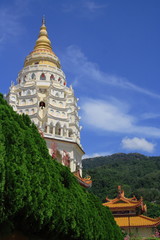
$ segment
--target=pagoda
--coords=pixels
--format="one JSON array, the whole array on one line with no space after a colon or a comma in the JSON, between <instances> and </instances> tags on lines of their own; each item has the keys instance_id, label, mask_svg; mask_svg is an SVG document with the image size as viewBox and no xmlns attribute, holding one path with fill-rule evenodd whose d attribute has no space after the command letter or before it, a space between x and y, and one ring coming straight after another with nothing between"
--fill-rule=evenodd
<instances>
[{"instance_id":1,"label":"pagoda","mask_svg":"<svg viewBox=\"0 0 160 240\"><path fill-rule=\"evenodd\" d=\"M160 224L160 218L154 219L143 215L141 215L147 211L147 208L143 201L143 200L142 196L139 200L134 196L131 198L126 198L124 192L121 188L121 186L118 186L118 194L116 198L114 199L110 199L106 197L107 202L106 202L101 205L109 207L113 215L115 220L120 227L122 229L126 232L131 236L138 237L151 237L154 235L156 227Z\"/></svg>"},{"instance_id":2,"label":"pagoda","mask_svg":"<svg viewBox=\"0 0 160 240\"><path fill-rule=\"evenodd\" d=\"M78 104L79 99L75 97L72 86L68 87L65 75L61 68L61 65L59 59L52 49L51 42L48 37L47 28L43 17L38 38L36 42L33 51L25 58L23 69L19 72L16 85L12 83L6 99L16 112L20 114L27 114L35 125L36 125L46 142L50 154L62 164L69 167L71 171L77 176L78 180L87 184L88 179L82 179L82 157L84 153L80 140L80 133L81 127L79 123L80 118L78 114L79 109ZM87 186L91 186L90 182Z\"/></svg>"}]
</instances>

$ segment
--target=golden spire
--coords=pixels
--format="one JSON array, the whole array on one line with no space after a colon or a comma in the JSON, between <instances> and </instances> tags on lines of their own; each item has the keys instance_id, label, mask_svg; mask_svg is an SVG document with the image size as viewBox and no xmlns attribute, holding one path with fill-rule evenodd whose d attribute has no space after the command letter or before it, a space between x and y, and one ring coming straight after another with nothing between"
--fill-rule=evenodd
<instances>
[{"instance_id":1,"label":"golden spire","mask_svg":"<svg viewBox=\"0 0 160 240\"><path fill-rule=\"evenodd\" d=\"M34 50L44 49L52 51L51 42L48 37L48 35L45 23L45 18L43 15L42 22L42 26L41 26L39 35L35 45Z\"/></svg>"},{"instance_id":2,"label":"golden spire","mask_svg":"<svg viewBox=\"0 0 160 240\"><path fill-rule=\"evenodd\" d=\"M37 40L33 51L26 57L24 65L25 67L30 65L39 64L39 65L43 64L43 65L45 64L56 67L61 68L59 60L55 53L52 50L51 41L49 40L47 31L45 23L45 17L43 16L42 20L42 24L40 30L39 35Z\"/></svg>"}]
</instances>

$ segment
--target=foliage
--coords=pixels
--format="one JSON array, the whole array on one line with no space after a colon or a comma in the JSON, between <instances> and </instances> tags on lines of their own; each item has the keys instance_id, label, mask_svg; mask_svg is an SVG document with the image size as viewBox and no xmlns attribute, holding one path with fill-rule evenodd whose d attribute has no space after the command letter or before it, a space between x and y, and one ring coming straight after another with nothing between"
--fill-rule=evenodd
<instances>
[{"instance_id":1,"label":"foliage","mask_svg":"<svg viewBox=\"0 0 160 240\"><path fill-rule=\"evenodd\" d=\"M118 154L114 154L110 156L92 158L83 160L84 172L92 176L93 186L90 191L99 197L101 201L105 201L105 197L114 198L117 194L117 186L122 185L126 196L129 197L135 195L139 198L143 195L144 200L148 202L153 202L152 204L148 204L148 215L152 217L160 217L160 184L159 180L160 176L160 157L148 157L137 153L133 153L127 154L120 153ZM153 207L157 209L154 213Z\"/></svg>"},{"instance_id":2,"label":"foliage","mask_svg":"<svg viewBox=\"0 0 160 240\"><path fill-rule=\"evenodd\" d=\"M23 232L42 236L46 239L70 239L89 240L93 239L118 240L122 239L121 231L115 222L108 208L103 207L97 198L82 188L77 182L75 178L70 172L68 168L63 166L52 159L49 155L45 142L40 136L34 124L30 120L28 116L16 114L6 103L2 96L0 96L0 202L0 232L12 231L16 229L23 231Z\"/></svg>"},{"instance_id":3,"label":"foliage","mask_svg":"<svg viewBox=\"0 0 160 240\"><path fill-rule=\"evenodd\" d=\"M153 202L154 203L147 202L147 206L148 210L147 211L147 215L148 215L153 218L159 217L160 215L160 204L157 204Z\"/></svg>"}]
</instances>

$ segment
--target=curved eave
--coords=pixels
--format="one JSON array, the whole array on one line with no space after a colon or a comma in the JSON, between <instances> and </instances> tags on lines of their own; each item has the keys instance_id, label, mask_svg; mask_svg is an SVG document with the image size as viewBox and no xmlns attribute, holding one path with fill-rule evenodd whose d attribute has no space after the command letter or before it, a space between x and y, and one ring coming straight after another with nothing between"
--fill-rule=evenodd
<instances>
[{"instance_id":1,"label":"curved eave","mask_svg":"<svg viewBox=\"0 0 160 240\"><path fill-rule=\"evenodd\" d=\"M108 207L112 210L113 209L121 209L136 208L141 206L141 204L140 203L132 204L134 203L128 204L129 203L125 203L121 206L117 204L119 203L116 204L118 205L117 207L115 202L115 204L107 203L103 203L103 205ZM116 206L113 206L114 205Z\"/></svg>"},{"instance_id":2,"label":"curved eave","mask_svg":"<svg viewBox=\"0 0 160 240\"><path fill-rule=\"evenodd\" d=\"M123 197L112 199L112 200L107 198L105 199L109 202L103 203L107 205L106 206L112 205L115 204L115 205L119 203L121 200L123 203L124 204L131 204L132 206L136 206L137 207L143 204L144 206L143 201L142 199L138 200L134 200L132 199L126 198L122 196Z\"/></svg>"},{"instance_id":3,"label":"curved eave","mask_svg":"<svg viewBox=\"0 0 160 240\"><path fill-rule=\"evenodd\" d=\"M136 216L120 217L117 218L117 217L114 218L118 225L122 228L143 228L156 227L160 225L160 218L157 219L153 219L143 215L138 215L140 216Z\"/></svg>"},{"instance_id":4,"label":"curved eave","mask_svg":"<svg viewBox=\"0 0 160 240\"><path fill-rule=\"evenodd\" d=\"M74 175L77 179L77 180L81 186L85 187L86 188L90 188L92 185L92 180L90 179L82 178L80 175L79 171L77 171L73 173Z\"/></svg>"},{"instance_id":5,"label":"curved eave","mask_svg":"<svg viewBox=\"0 0 160 240\"><path fill-rule=\"evenodd\" d=\"M84 188L88 188L92 187L92 181L87 182L82 179L77 178L77 179L81 186L86 187Z\"/></svg>"},{"instance_id":6,"label":"curved eave","mask_svg":"<svg viewBox=\"0 0 160 240\"><path fill-rule=\"evenodd\" d=\"M102 205L108 207L109 207L110 210L113 211L114 214L114 211L123 211L130 210L134 210L137 208L135 207L130 207L132 206L128 207L121 207L123 208L118 207L112 208L106 205Z\"/></svg>"}]
</instances>

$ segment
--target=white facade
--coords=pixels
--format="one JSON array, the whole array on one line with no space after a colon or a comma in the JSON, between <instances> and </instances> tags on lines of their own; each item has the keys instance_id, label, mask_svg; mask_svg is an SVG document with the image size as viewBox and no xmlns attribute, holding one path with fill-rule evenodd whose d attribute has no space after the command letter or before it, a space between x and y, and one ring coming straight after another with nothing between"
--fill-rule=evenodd
<instances>
[{"instance_id":1,"label":"white facade","mask_svg":"<svg viewBox=\"0 0 160 240\"><path fill-rule=\"evenodd\" d=\"M79 108L77 104L78 100L74 95L73 87L67 87L65 75L61 69L59 60L52 50L50 40L49 40L45 24L43 20L39 36L34 49L26 58L23 69L19 72L17 80L17 85L12 84L9 92L7 96L7 100L14 110L20 114L27 114L42 132L47 144L50 153L51 155L56 147L57 151L57 158L61 163L65 165L65 161L62 160L66 154L69 156L69 165L72 172L79 170L82 175L82 156L84 153L80 141L80 129L79 122L80 118L78 115Z\"/></svg>"}]
</instances>

